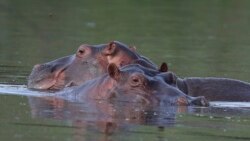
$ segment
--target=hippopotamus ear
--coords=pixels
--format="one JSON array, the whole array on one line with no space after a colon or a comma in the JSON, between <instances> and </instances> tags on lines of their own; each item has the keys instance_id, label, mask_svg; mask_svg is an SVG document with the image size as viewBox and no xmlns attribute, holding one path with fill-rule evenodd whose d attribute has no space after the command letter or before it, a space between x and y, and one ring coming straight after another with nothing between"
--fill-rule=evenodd
<instances>
[{"instance_id":1,"label":"hippopotamus ear","mask_svg":"<svg viewBox=\"0 0 250 141\"><path fill-rule=\"evenodd\" d=\"M168 71L168 67L167 63L163 62L160 67L159 70L161 72L167 72Z\"/></svg>"},{"instance_id":2,"label":"hippopotamus ear","mask_svg":"<svg viewBox=\"0 0 250 141\"><path fill-rule=\"evenodd\" d=\"M121 73L118 67L113 63L112 63L108 65L108 73L110 77L116 80L119 80L121 76Z\"/></svg>"},{"instance_id":3,"label":"hippopotamus ear","mask_svg":"<svg viewBox=\"0 0 250 141\"><path fill-rule=\"evenodd\" d=\"M114 54L114 53L116 49L116 44L113 40L112 43L111 41L105 49L104 49L103 53L106 55L110 55Z\"/></svg>"}]
</instances>

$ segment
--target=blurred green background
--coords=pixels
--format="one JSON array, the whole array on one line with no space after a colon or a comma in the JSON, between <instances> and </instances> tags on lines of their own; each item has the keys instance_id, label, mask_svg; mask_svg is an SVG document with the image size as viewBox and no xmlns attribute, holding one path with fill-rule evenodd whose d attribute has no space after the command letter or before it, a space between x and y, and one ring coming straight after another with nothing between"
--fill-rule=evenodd
<instances>
[{"instance_id":1,"label":"blurred green background","mask_svg":"<svg viewBox=\"0 0 250 141\"><path fill-rule=\"evenodd\" d=\"M74 0L70 1L64 0L45 0L41 1L37 0L1 0L0 5L0 74L1 82L11 83L10 77L15 81L19 81L19 83L26 83L26 77L34 64L49 61L59 57L74 53L79 45L83 43L94 44L106 43L113 40L118 40L129 45L135 45L140 53L148 57L158 64L164 61L168 63L171 70L175 72L181 77L196 76L215 76L235 78L248 81L250 78L248 74L250 71L249 57L250 46L250 27L250 1L246 0L191 0L187 1L165 0L151 1L153 0L128 0L124 1L106 0Z\"/></svg>"}]
</instances>

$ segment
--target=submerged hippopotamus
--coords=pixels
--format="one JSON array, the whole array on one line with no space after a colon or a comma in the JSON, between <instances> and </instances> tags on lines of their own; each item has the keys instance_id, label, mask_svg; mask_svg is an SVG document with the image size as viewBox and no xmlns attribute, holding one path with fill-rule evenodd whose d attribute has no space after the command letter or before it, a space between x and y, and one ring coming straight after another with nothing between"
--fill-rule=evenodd
<instances>
[{"instance_id":1,"label":"submerged hippopotamus","mask_svg":"<svg viewBox=\"0 0 250 141\"><path fill-rule=\"evenodd\" d=\"M188 77L183 79L178 77L172 71L171 73L167 72L165 73L159 73L158 75L162 77L166 83L173 86L177 88L186 94L192 96L196 97L197 96L204 96L207 100L212 101L239 101L243 102L246 101L250 101L250 83L244 82L239 80L227 78L204 77Z\"/></svg>"},{"instance_id":2,"label":"submerged hippopotamus","mask_svg":"<svg viewBox=\"0 0 250 141\"><path fill-rule=\"evenodd\" d=\"M100 49L104 48L107 44L103 44L99 45L81 45L78 49L76 53L76 54L60 58L53 61L42 64L38 64L34 66L32 71L28 79L28 88L39 89L60 89L68 86L80 84L85 81L93 78L105 73L106 70L104 69L107 64L106 58L100 53Z\"/></svg>"},{"instance_id":3,"label":"submerged hippopotamus","mask_svg":"<svg viewBox=\"0 0 250 141\"><path fill-rule=\"evenodd\" d=\"M246 101L250 102L250 84L239 80L224 78L204 77L206 78L198 77L189 77L187 78L182 79L178 78L175 82L176 82L177 89L178 88L186 94L192 96L205 96L205 98L211 101L242 101L240 102Z\"/></svg>"},{"instance_id":4,"label":"submerged hippopotamus","mask_svg":"<svg viewBox=\"0 0 250 141\"><path fill-rule=\"evenodd\" d=\"M168 105L180 105L184 106L191 105L208 106L208 103L204 97L192 97L185 94L181 91L175 87L166 83L161 76L153 74L155 73L150 70L145 70L145 68L140 65L127 65L119 69L120 68L113 63L109 65L107 70L108 74L104 74L104 75L92 80L86 82L81 86L75 89L70 92L64 93L64 91L62 96L66 95L81 100L85 101L89 99L101 100L122 101L128 102L141 103L147 105L151 105L155 106L160 104Z\"/></svg>"},{"instance_id":5,"label":"submerged hippopotamus","mask_svg":"<svg viewBox=\"0 0 250 141\"><path fill-rule=\"evenodd\" d=\"M74 85L79 85L88 80L92 79L101 75L107 72L106 69L109 63L114 63L119 67L136 62L138 62L152 69L156 69L156 65L154 64L146 58L140 55L126 45L118 41L114 41L108 44L92 45L87 45L85 44L80 46L77 51L76 54L60 58L53 61L42 64L38 64L34 66L32 71L28 79L28 88L37 89L62 89L62 88Z\"/></svg>"}]
</instances>

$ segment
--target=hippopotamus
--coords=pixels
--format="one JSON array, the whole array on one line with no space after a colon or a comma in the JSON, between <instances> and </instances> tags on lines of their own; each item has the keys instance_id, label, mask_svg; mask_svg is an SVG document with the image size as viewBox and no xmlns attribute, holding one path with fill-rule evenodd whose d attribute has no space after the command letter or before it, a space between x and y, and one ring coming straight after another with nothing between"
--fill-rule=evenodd
<instances>
[{"instance_id":1,"label":"hippopotamus","mask_svg":"<svg viewBox=\"0 0 250 141\"><path fill-rule=\"evenodd\" d=\"M83 83L88 80L98 77L107 72L107 67L109 63L113 63L120 67L129 64L139 62L143 65L153 69L157 69L155 64L154 64L145 57L141 56L126 45L117 41L113 41L107 44L94 45L90 45L84 44L79 47L76 54L60 58L53 61L42 64L38 64L34 66L32 71L28 79L28 88L35 89L40 89L45 90L43 89L59 90L66 87L72 86L79 85Z\"/></svg>"},{"instance_id":2,"label":"hippopotamus","mask_svg":"<svg viewBox=\"0 0 250 141\"><path fill-rule=\"evenodd\" d=\"M234 101L249 102L250 100L250 83L245 82L238 80L226 78L205 77L188 77L183 79L175 77L173 78L178 78L174 81L171 81L176 83L176 87L186 94L192 96L203 96L210 101Z\"/></svg>"},{"instance_id":3,"label":"hippopotamus","mask_svg":"<svg viewBox=\"0 0 250 141\"><path fill-rule=\"evenodd\" d=\"M88 45L84 44L79 47L76 53L76 54L64 57L42 64L38 64L34 66L32 71L28 79L28 88L37 89L61 89L69 86L81 84L83 82L89 80L102 74L106 72L106 68L107 64L106 58L100 53L100 49L105 47L106 45L107 44L93 45Z\"/></svg>"},{"instance_id":4,"label":"hippopotamus","mask_svg":"<svg viewBox=\"0 0 250 141\"><path fill-rule=\"evenodd\" d=\"M29 98L29 102L32 110L32 117L49 117L55 119L64 119L71 120L74 126L80 127L79 122L80 120L83 125L81 126L87 127L89 123L96 123L96 126L102 131L109 134L116 130L117 126L122 126L124 122L143 123L151 124L149 122L162 126L163 123L169 124L169 120L174 119L177 108L182 108L190 105L199 106L208 106L209 104L207 100L203 97L193 97L185 94L174 86L164 82L174 83L174 74L170 72L159 73L153 69L149 69L139 64L130 64L119 68L116 64L112 63L107 66L107 73L86 82L80 86L76 86L68 88L63 91L53 93L53 96L36 98L32 97ZM155 116L152 122L152 115L144 113L152 111L162 113L167 116L167 119L161 117L157 120ZM44 108L56 111L51 114L44 113ZM85 113L91 113L91 116L86 116ZM160 108L164 108L164 110L159 111ZM167 110L167 114L163 112Z\"/></svg>"},{"instance_id":5,"label":"hippopotamus","mask_svg":"<svg viewBox=\"0 0 250 141\"><path fill-rule=\"evenodd\" d=\"M140 65L133 64L124 66L120 68L113 63L108 65L107 74L91 80L85 82L83 85L79 86L71 91L66 93L66 95L80 100L84 99L84 101L90 99L100 100L121 101L137 103L141 103L147 105L151 105L155 106L165 104L163 105L170 106L176 105L179 106L195 105L204 106L209 106L208 102L203 96L197 97L192 97L185 94L181 91L175 87L166 83L161 76L153 75L155 73L150 70L146 70ZM65 93L62 92L64 97Z\"/></svg>"}]
</instances>

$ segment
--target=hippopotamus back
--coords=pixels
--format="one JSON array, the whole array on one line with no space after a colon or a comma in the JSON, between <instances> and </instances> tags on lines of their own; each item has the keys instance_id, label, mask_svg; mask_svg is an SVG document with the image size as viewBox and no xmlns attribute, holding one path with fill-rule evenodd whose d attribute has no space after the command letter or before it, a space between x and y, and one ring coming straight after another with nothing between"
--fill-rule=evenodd
<instances>
[{"instance_id":1,"label":"hippopotamus back","mask_svg":"<svg viewBox=\"0 0 250 141\"><path fill-rule=\"evenodd\" d=\"M205 77L206 78L198 77L189 77L182 79L178 78L176 84L179 89L185 93L191 96L205 96L208 100L213 101L250 101L250 83L245 82L238 80L225 78Z\"/></svg>"}]
</instances>

